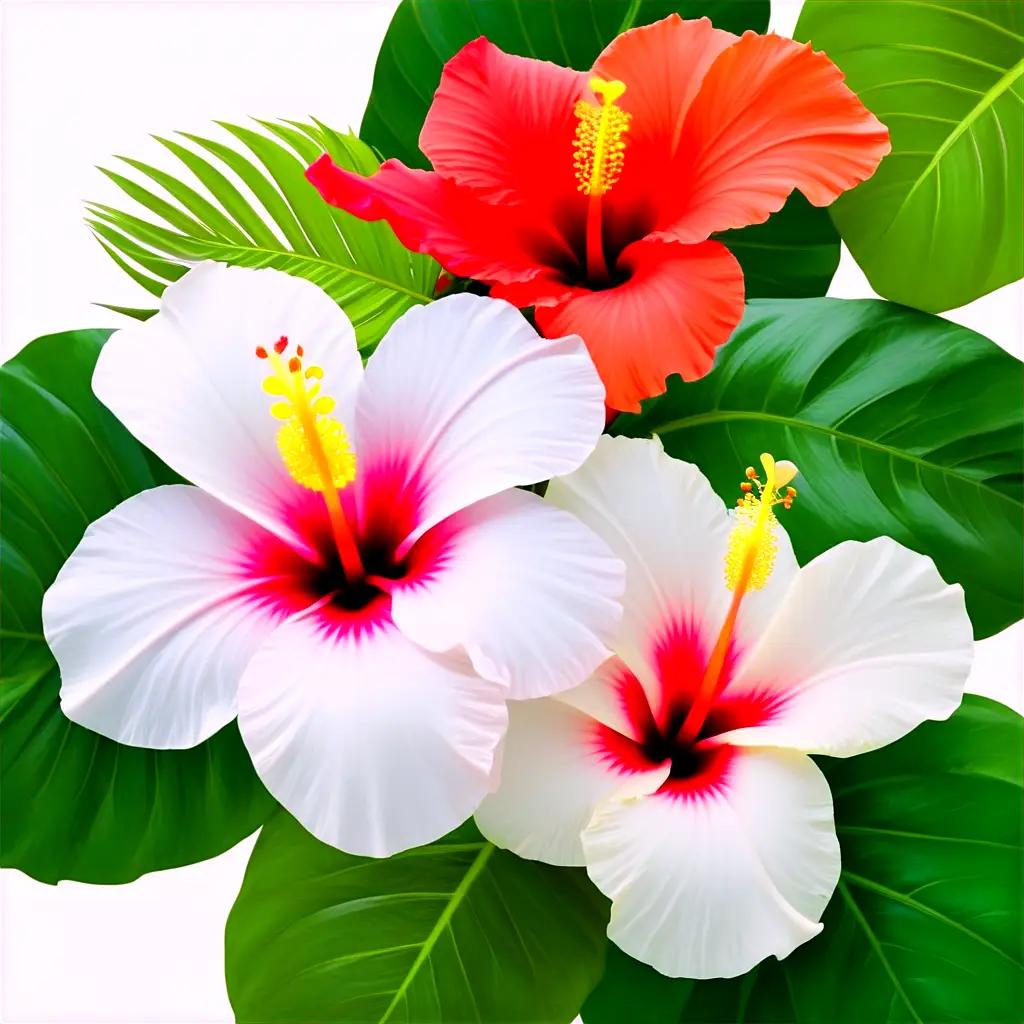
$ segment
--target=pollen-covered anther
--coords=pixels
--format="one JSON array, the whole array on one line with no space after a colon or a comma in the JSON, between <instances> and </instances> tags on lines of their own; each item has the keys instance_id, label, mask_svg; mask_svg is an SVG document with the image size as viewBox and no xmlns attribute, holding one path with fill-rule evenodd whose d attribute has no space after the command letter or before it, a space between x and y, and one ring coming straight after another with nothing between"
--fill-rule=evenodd
<instances>
[{"instance_id":1,"label":"pollen-covered anther","mask_svg":"<svg viewBox=\"0 0 1024 1024\"><path fill-rule=\"evenodd\" d=\"M257 347L257 356L270 362L272 371L263 381L263 389L276 399L270 407L271 415L283 422L276 436L277 447L289 475L300 485L324 494L344 487L355 478L356 458L343 424L331 414L335 407L335 399L320 393L324 370L318 365L304 366L302 345L295 348L296 354L286 360L282 357L288 346L288 338L282 336L269 352L262 346Z\"/></svg>"},{"instance_id":2,"label":"pollen-covered anther","mask_svg":"<svg viewBox=\"0 0 1024 1024\"><path fill-rule=\"evenodd\" d=\"M746 590L758 590L763 588L769 578L774 567L778 545L775 533L777 522L774 512L769 510L762 523L761 499L753 494L749 494L738 501L725 559L725 572L726 584L730 590L736 590L745 574L748 576Z\"/></svg>"},{"instance_id":3,"label":"pollen-covered anther","mask_svg":"<svg viewBox=\"0 0 1024 1024\"><path fill-rule=\"evenodd\" d=\"M759 590L765 586L773 569L778 549L777 529L779 524L773 508L780 505L789 510L796 498L796 488L786 486L797 474L797 467L791 462L783 460L776 462L771 455L765 454L760 458L767 477L763 485L753 467L747 467L745 475L748 479L740 484L742 496L738 499L725 558L724 571L726 583L730 590Z\"/></svg>"},{"instance_id":4,"label":"pollen-covered anther","mask_svg":"<svg viewBox=\"0 0 1024 1024\"><path fill-rule=\"evenodd\" d=\"M321 454L325 462L331 485L336 488L343 488L355 478L356 459L343 424L335 418L321 415L316 424L316 431L320 452L316 450L298 417L289 418L278 431L277 446L288 472L297 483L313 491L323 492L325 485ZM332 402L323 397L320 401Z\"/></svg>"},{"instance_id":5,"label":"pollen-covered anther","mask_svg":"<svg viewBox=\"0 0 1024 1024\"><path fill-rule=\"evenodd\" d=\"M595 76L588 83L598 99L597 105L581 98L575 105L574 113L578 120L574 146L574 166L579 190L587 195L603 195L618 181L623 169L626 143L623 137L629 128L631 115L615 105L627 88L621 81L607 81Z\"/></svg>"}]
</instances>

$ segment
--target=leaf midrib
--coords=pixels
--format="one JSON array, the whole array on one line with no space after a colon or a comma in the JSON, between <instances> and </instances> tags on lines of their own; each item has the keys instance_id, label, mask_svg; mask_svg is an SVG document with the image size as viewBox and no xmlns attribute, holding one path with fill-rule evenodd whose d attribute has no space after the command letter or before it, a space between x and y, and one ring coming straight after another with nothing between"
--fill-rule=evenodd
<instances>
[{"instance_id":1,"label":"leaf midrib","mask_svg":"<svg viewBox=\"0 0 1024 1024\"><path fill-rule=\"evenodd\" d=\"M414 978L431 954L437 942L478 877L495 851L494 845L487 842L476 856L440 914L437 921L423 942L420 950L405 976L379 1020L377 1024L386 1024L394 1011L404 997Z\"/></svg>"},{"instance_id":2,"label":"leaf midrib","mask_svg":"<svg viewBox=\"0 0 1024 1024\"><path fill-rule=\"evenodd\" d=\"M916 1024L924 1024L923 1020L910 1000L899 979L892 965L886 955L878 938L875 934L861 909L850 893L844 881L840 879L837 888L842 897L862 930L868 942L894 987L895 991L906 1006Z\"/></svg>"},{"instance_id":3,"label":"leaf midrib","mask_svg":"<svg viewBox=\"0 0 1024 1024\"><path fill-rule=\"evenodd\" d=\"M919 188L936 169L941 161L952 147L995 102L1002 94L1009 90L1016 81L1024 75L1024 58L1008 69L1007 69L993 85L983 94L975 105L955 126L946 137L922 172L916 178L890 220L890 229L897 221Z\"/></svg>"},{"instance_id":4,"label":"leaf midrib","mask_svg":"<svg viewBox=\"0 0 1024 1024\"><path fill-rule=\"evenodd\" d=\"M271 249L255 245L244 245L217 237L199 238L183 235L178 236L190 244L204 245L225 251L253 253L271 258L291 260L320 265L330 271L337 272L364 279L369 282L426 303L432 301L432 297L354 266L348 266L328 260L320 256L298 253L283 249Z\"/></svg>"},{"instance_id":5,"label":"leaf midrib","mask_svg":"<svg viewBox=\"0 0 1024 1024\"><path fill-rule=\"evenodd\" d=\"M1012 956L981 935L973 931L965 925L904 893L848 870L843 870L844 881L883 897L891 902L895 902L923 916L928 917L966 936L1006 961L1019 970L1023 966Z\"/></svg>"},{"instance_id":6,"label":"leaf midrib","mask_svg":"<svg viewBox=\"0 0 1024 1024\"><path fill-rule=\"evenodd\" d=\"M716 410L712 412L697 414L670 421L653 432L660 436L675 431L704 424L734 420L759 421L781 424L791 428L824 435L838 441L875 451L915 466L925 468L982 491L992 497L1008 503L1017 511L1022 507L1020 502L982 481L881 442L845 432L829 426L788 416L761 411L739 410Z\"/></svg>"}]
</instances>

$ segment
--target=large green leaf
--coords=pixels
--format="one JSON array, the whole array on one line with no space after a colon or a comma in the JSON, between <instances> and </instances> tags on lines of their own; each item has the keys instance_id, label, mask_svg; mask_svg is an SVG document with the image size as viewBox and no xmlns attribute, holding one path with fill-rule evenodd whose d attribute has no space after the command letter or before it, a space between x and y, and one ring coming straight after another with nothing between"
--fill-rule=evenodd
<instances>
[{"instance_id":1,"label":"large green leaf","mask_svg":"<svg viewBox=\"0 0 1024 1024\"><path fill-rule=\"evenodd\" d=\"M828 1024L976 1022L1014 1024L1024 1016L1024 969L1022 965L1021 879L1024 719L1008 709L979 697L967 697L961 710L947 723L927 723L894 746L849 760L819 759L832 787L844 868L837 892L824 916L824 932L781 963L770 960L739 980L711 982L670 981L619 953L609 956L610 970L583 1009L584 1024L613 1024L609 1011L624 995L621 979L628 978L629 996L640 1006L653 1007L641 1024L768 1024Z\"/></svg>"},{"instance_id":2,"label":"large green leaf","mask_svg":"<svg viewBox=\"0 0 1024 1024\"><path fill-rule=\"evenodd\" d=\"M327 149L338 164L365 175L373 173L379 164L366 145L352 136L342 136L321 125L261 122L267 133L229 124L221 125L244 148L196 135L183 135L190 145L171 139L158 139L184 166L186 174L199 188L157 167L127 157L120 157L135 173L134 177L110 170L103 172L152 219L101 204L91 204L89 223L101 244L122 269L153 295L160 295L166 284L179 278L194 261L213 260L244 267L272 267L313 281L339 303L355 325L360 348L371 348L402 311L431 299L439 268L430 258L407 252L384 222L368 223L326 204L304 176L305 167ZM244 185L244 192L222 171L226 170ZM131 315L148 315L142 309Z\"/></svg>"},{"instance_id":3,"label":"large green leaf","mask_svg":"<svg viewBox=\"0 0 1024 1024\"><path fill-rule=\"evenodd\" d=\"M673 378L666 394L647 403L639 415L618 417L614 430L636 436L659 435L671 455L697 463L726 501L734 500L743 468L765 451L794 460L801 469L800 497L784 520L801 563L841 541L887 535L933 558L945 579L963 584L976 637L988 636L1021 617L1024 559L1022 544L1024 440L1021 363L978 334L941 319L877 300L808 299L751 302L740 327L721 351L711 374L689 385Z\"/></svg>"},{"instance_id":4,"label":"large green leaf","mask_svg":"<svg viewBox=\"0 0 1024 1024\"><path fill-rule=\"evenodd\" d=\"M568 1024L602 973L608 906L581 870L556 868L520 859L483 841L471 821L439 841L383 860L354 857L320 843L282 811L265 825L256 846L226 929L227 985L239 1021L325 1021L358 1024L499 1024Z\"/></svg>"},{"instance_id":5,"label":"large green leaf","mask_svg":"<svg viewBox=\"0 0 1024 1024\"><path fill-rule=\"evenodd\" d=\"M92 394L90 380L98 353L110 331L94 330L52 335L35 341L1 369L3 467L0 537L4 575L2 601L3 676L0 688L0 865L19 868L41 881L127 882L143 873L198 861L222 852L253 831L272 807L233 725L191 751L157 752L119 745L67 720L58 704L59 674L41 633L41 597L89 524L132 494L174 479L168 470L134 440Z\"/></svg>"},{"instance_id":6,"label":"large green leaf","mask_svg":"<svg viewBox=\"0 0 1024 1024\"><path fill-rule=\"evenodd\" d=\"M397 8L378 57L372 93L362 122L361 135L387 157L398 157L411 166L430 167L418 146L418 136L445 62L468 42L482 34L508 52L583 69L589 68L603 47L623 30L658 20L674 12L686 18L710 17L718 28L741 32L746 29L765 30L770 12L766 0L532 0L404 0ZM725 233L722 238L743 264L749 296L795 297L824 294L839 262L839 239L826 211L814 208L798 195L764 225ZM564 154L551 154L551 160L572 158L569 147Z\"/></svg>"},{"instance_id":7,"label":"large green leaf","mask_svg":"<svg viewBox=\"0 0 1024 1024\"><path fill-rule=\"evenodd\" d=\"M844 70L848 83L890 130L894 149L872 178L830 208L840 232L879 295L932 312L957 307L1024 275L1024 110L1024 3L993 0L807 0L795 33L826 53Z\"/></svg>"},{"instance_id":8,"label":"large green leaf","mask_svg":"<svg viewBox=\"0 0 1024 1024\"><path fill-rule=\"evenodd\" d=\"M814 207L798 192L794 192L781 210L762 224L721 233L715 237L731 250L743 268L746 298L796 298L821 296L826 293L839 263L840 255L840 239L827 210Z\"/></svg>"}]
</instances>

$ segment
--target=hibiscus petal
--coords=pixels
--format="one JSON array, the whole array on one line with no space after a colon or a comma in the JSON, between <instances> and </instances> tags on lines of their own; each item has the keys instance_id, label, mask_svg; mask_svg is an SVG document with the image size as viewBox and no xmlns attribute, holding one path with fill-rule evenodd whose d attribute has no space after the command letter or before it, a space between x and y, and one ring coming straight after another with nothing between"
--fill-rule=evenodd
<instances>
[{"instance_id":1,"label":"hibiscus petal","mask_svg":"<svg viewBox=\"0 0 1024 1024\"><path fill-rule=\"evenodd\" d=\"M726 247L715 241L689 246L646 238L629 246L618 259L617 272L628 275L623 283L598 292L580 289L567 301L536 308L537 325L547 337L575 333L583 337L607 390L607 405L621 411L639 411L641 400L664 392L668 374L679 373L686 380L695 380L710 371L716 348L726 341L742 316L744 301L743 277L739 264Z\"/></svg>"},{"instance_id":2,"label":"hibiscus petal","mask_svg":"<svg viewBox=\"0 0 1024 1024\"><path fill-rule=\"evenodd\" d=\"M577 685L611 654L608 648L622 612L623 565L597 536L572 517L531 493L511 488L450 517L441 528L448 536L438 567L423 582L393 590L393 616L403 633L427 649L440 652L463 645L480 675L507 685L512 699L542 697Z\"/></svg>"},{"instance_id":3,"label":"hibiscus petal","mask_svg":"<svg viewBox=\"0 0 1024 1024\"><path fill-rule=\"evenodd\" d=\"M627 87L618 105L633 116L625 139L626 143L622 176L606 198L612 235L625 235L630 227L640 224L642 236L656 223L660 209L667 203L675 205L677 187L672 170L686 114L709 68L722 51L737 41L737 35L714 28L708 18L685 20L673 13L660 21L631 29L614 39L597 59L593 72L607 80L622 80Z\"/></svg>"},{"instance_id":4,"label":"hibiscus petal","mask_svg":"<svg viewBox=\"0 0 1024 1024\"><path fill-rule=\"evenodd\" d=\"M590 459L572 475L551 482L546 499L569 512L599 535L627 566L622 627L612 646L638 675L648 693L651 708L660 720L675 695L656 685L658 652L668 639L682 632L692 636L692 645L706 656L713 646L732 599L724 580L724 564L732 521L726 509L698 468L667 456L659 440L602 437ZM786 532L779 530L775 569L764 589L745 596L735 633L739 653L751 646L774 612L779 598L798 570Z\"/></svg>"},{"instance_id":5,"label":"hibiscus petal","mask_svg":"<svg viewBox=\"0 0 1024 1024\"><path fill-rule=\"evenodd\" d=\"M532 216L545 209L548 216L557 215L557 204L568 202L581 203L574 171L575 102L586 88L588 75L550 62L506 54L482 36L469 43L447 62L420 136L420 147L438 173L474 190L492 202L532 205Z\"/></svg>"},{"instance_id":6,"label":"hibiscus petal","mask_svg":"<svg viewBox=\"0 0 1024 1024\"><path fill-rule=\"evenodd\" d=\"M303 345L307 362L324 368L323 390L337 401L337 417L350 426L355 393L363 373L352 326L337 304L312 283L272 269L254 270L204 262L165 290L159 313L147 321L116 332L102 349L93 380L95 392L134 435L181 475L296 546L306 546L289 522L288 509L301 500L303 489L290 478L275 442L280 422L269 413L273 399L261 387L270 367L254 353L257 346L271 347L283 334L292 347Z\"/></svg>"},{"instance_id":7,"label":"hibiscus petal","mask_svg":"<svg viewBox=\"0 0 1024 1024\"><path fill-rule=\"evenodd\" d=\"M820 917L837 883L840 870L840 851L834 828L831 797L826 779L808 757L788 751L737 751L731 759L723 785L711 794L679 797L666 790L638 799L611 799L600 805L582 837L590 879L613 901L608 936L620 949L669 976L699 979L740 976L770 954L781 959L821 930Z\"/></svg>"},{"instance_id":8,"label":"hibiscus petal","mask_svg":"<svg viewBox=\"0 0 1024 1024\"><path fill-rule=\"evenodd\" d=\"M827 206L842 193L869 177L890 148L888 131L844 83L842 72L822 53L815 53L810 46L774 35L760 36L750 31L718 57L706 75L685 119L675 167L678 203L666 206L665 235L683 242L698 242L714 232L762 222L781 207L792 190L797 187L814 206Z\"/></svg>"},{"instance_id":9,"label":"hibiscus petal","mask_svg":"<svg viewBox=\"0 0 1024 1024\"><path fill-rule=\"evenodd\" d=\"M235 717L237 686L251 655L286 613L281 604L265 601L268 578L255 578L249 568L251 552L279 542L247 519L195 487L171 484L133 496L91 525L44 597L43 631L61 669L61 703L64 713L75 722L123 743L154 748L188 748L206 739Z\"/></svg>"},{"instance_id":10,"label":"hibiscus petal","mask_svg":"<svg viewBox=\"0 0 1024 1024\"><path fill-rule=\"evenodd\" d=\"M366 501L380 502L382 493L389 493L395 503L415 494L418 512L410 541L455 512L513 485L533 483L576 468L588 456L604 426L603 389L583 344L574 338L542 339L516 309L505 302L462 293L407 312L392 327L368 363L356 411L357 445L362 467L356 486Z\"/></svg>"},{"instance_id":11,"label":"hibiscus petal","mask_svg":"<svg viewBox=\"0 0 1024 1024\"><path fill-rule=\"evenodd\" d=\"M482 833L495 844L526 858L564 866L581 866L585 863L580 835L600 802L611 794L637 796L655 791L670 771L668 764L628 773L612 760L602 758L595 721L562 702L543 699L509 704L509 728L503 745L501 783L497 791L486 797L474 816Z\"/></svg>"},{"instance_id":12,"label":"hibiscus petal","mask_svg":"<svg viewBox=\"0 0 1024 1024\"><path fill-rule=\"evenodd\" d=\"M495 750L508 724L502 686L476 677L464 657L430 655L405 638L386 615L360 629L338 629L324 610L286 620L251 660L239 689L239 725L256 770L272 795L317 838L353 854L384 857L434 840L467 819L491 787Z\"/></svg>"},{"instance_id":13,"label":"hibiscus petal","mask_svg":"<svg viewBox=\"0 0 1024 1024\"><path fill-rule=\"evenodd\" d=\"M972 659L972 631L960 585L946 585L931 560L885 537L865 543L847 541L821 555L802 569L752 653L724 692L726 697L748 693L777 695L783 700L769 723L725 734L730 743L790 747L810 753L848 756L883 746L898 739L927 719L944 720L959 706Z\"/></svg>"},{"instance_id":14,"label":"hibiscus petal","mask_svg":"<svg viewBox=\"0 0 1024 1024\"><path fill-rule=\"evenodd\" d=\"M307 169L306 176L328 203L367 221L385 220L406 248L435 257L449 273L495 283L510 284L528 281L542 272L547 260L572 258L572 254L548 218L524 218L520 209L488 203L479 195L434 172L412 169L393 159L385 161L374 175L365 177L339 167L325 154Z\"/></svg>"},{"instance_id":15,"label":"hibiscus petal","mask_svg":"<svg viewBox=\"0 0 1024 1024\"><path fill-rule=\"evenodd\" d=\"M649 730L652 719L647 693L640 681L621 658L613 656L601 665L588 680L570 690L556 695L554 699L575 709L628 739L641 743Z\"/></svg>"},{"instance_id":16,"label":"hibiscus petal","mask_svg":"<svg viewBox=\"0 0 1024 1024\"><path fill-rule=\"evenodd\" d=\"M734 34L714 28L708 17L686 21L674 13L658 22L634 28L618 36L602 51L594 65L594 73L608 80L621 80L628 86L618 105L633 115L628 137L631 150L634 145L659 146L661 160L671 157L678 146L685 116L707 72L719 55L739 39Z\"/></svg>"}]
</instances>

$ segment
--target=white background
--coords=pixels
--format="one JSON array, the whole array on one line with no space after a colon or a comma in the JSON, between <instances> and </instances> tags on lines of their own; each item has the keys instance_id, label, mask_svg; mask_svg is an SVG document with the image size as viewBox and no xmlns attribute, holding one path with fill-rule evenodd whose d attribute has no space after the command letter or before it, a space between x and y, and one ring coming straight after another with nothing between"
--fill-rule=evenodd
<instances>
[{"instance_id":1,"label":"white background","mask_svg":"<svg viewBox=\"0 0 1024 1024\"><path fill-rule=\"evenodd\" d=\"M2 322L4 358L41 334L79 327L117 325L118 318L91 303L146 305L147 296L110 262L82 223L82 200L121 202L115 188L94 168L119 152L169 168L174 160L146 135L184 129L207 134L214 119L244 121L248 116L301 119L313 115L338 128L357 127L369 92L375 55L397 0L235 0L211 2L3 0ZM0 1018L4 1022L133 1022L207 1022L232 1020L223 982L223 925L253 843L252 838L214 861L145 877L127 886L42 885L15 871L0 871ZM1020 625L978 646L971 687L1023 709ZM946 316L994 339L1017 356L1024 346L1024 288L1018 283ZM846 251L829 294L848 298L874 295ZM773 29L790 35L799 11L798 2L773 0Z\"/></svg>"}]
</instances>

